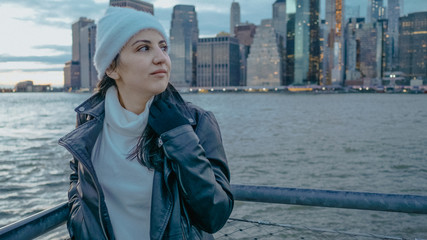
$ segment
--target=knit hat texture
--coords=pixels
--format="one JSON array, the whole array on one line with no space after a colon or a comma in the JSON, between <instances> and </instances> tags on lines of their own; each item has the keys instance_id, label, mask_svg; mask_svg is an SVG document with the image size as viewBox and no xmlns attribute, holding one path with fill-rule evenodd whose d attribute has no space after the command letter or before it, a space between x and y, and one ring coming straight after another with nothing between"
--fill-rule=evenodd
<instances>
[{"instance_id":1,"label":"knit hat texture","mask_svg":"<svg viewBox=\"0 0 427 240\"><path fill-rule=\"evenodd\" d=\"M96 43L96 48L94 58L94 64L98 74L98 79L102 79L107 68L109 67L113 60L130 38L139 32L144 29L153 29L158 31L165 39L169 46L169 41L164 28L158 20L151 14L129 8L113 7L109 7L103 17L99 21L97 26Z\"/></svg>"}]
</instances>

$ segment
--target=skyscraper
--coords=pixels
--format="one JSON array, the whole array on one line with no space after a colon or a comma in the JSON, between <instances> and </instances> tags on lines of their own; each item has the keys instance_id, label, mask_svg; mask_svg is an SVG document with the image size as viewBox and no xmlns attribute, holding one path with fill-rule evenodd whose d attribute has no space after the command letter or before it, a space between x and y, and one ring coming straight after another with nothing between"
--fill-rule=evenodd
<instances>
[{"instance_id":1,"label":"skyscraper","mask_svg":"<svg viewBox=\"0 0 427 240\"><path fill-rule=\"evenodd\" d=\"M385 9L383 6L383 0L368 0L367 19L367 23L374 22L375 22L381 19L385 18Z\"/></svg>"},{"instance_id":2,"label":"skyscraper","mask_svg":"<svg viewBox=\"0 0 427 240\"><path fill-rule=\"evenodd\" d=\"M194 6L190 5L176 5L173 9L170 32L170 56L172 63L171 82L177 87L188 87L196 85L196 70L197 65L196 58L198 37L199 33L197 17Z\"/></svg>"},{"instance_id":3,"label":"skyscraper","mask_svg":"<svg viewBox=\"0 0 427 240\"><path fill-rule=\"evenodd\" d=\"M239 25L241 20L240 17L240 6L238 2L234 2L234 0L233 0L230 11L230 34L233 34L234 32L234 28Z\"/></svg>"},{"instance_id":4,"label":"skyscraper","mask_svg":"<svg viewBox=\"0 0 427 240\"><path fill-rule=\"evenodd\" d=\"M390 56L388 52L389 47L391 46L389 34L388 36L388 20L386 19L381 19L377 21L377 52L380 56L381 57L377 59L377 64L376 75L378 79L382 79L384 76L384 72L388 70L389 68L388 63L390 62L389 60Z\"/></svg>"},{"instance_id":5,"label":"skyscraper","mask_svg":"<svg viewBox=\"0 0 427 240\"><path fill-rule=\"evenodd\" d=\"M386 63L386 58L385 47L387 43L387 20L383 19L372 23L366 23L364 18L350 18L345 30L346 46L346 81L357 80L363 78L364 80L363 84L374 85L380 85L382 78L387 66Z\"/></svg>"},{"instance_id":6,"label":"skyscraper","mask_svg":"<svg viewBox=\"0 0 427 240\"><path fill-rule=\"evenodd\" d=\"M197 48L199 53L197 63L197 86L204 87L214 87L235 86L239 86L240 82L240 72L239 43L236 38L229 36L219 36L212 38L203 38L199 39Z\"/></svg>"},{"instance_id":7,"label":"skyscraper","mask_svg":"<svg viewBox=\"0 0 427 240\"><path fill-rule=\"evenodd\" d=\"M325 81L327 85L342 85L344 81L344 73L345 69L344 62L344 24L344 10L343 8L344 4L344 0L326 0L326 32L325 36L327 41L326 48L324 54L325 58L327 58L327 63L325 75Z\"/></svg>"},{"instance_id":8,"label":"skyscraper","mask_svg":"<svg viewBox=\"0 0 427 240\"><path fill-rule=\"evenodd\" d=\"M416 13L412 13L399 19L399 58L400 70L412 78L421 78L427 81L427 12L418 12Z\"/></svg>"},{"instance_id":9,"label":"skyscraper","mask_svg":"<svg viewBox=\"0 0 427 240\"><path fill-rule=\"evenodd\" d=\"M63 71L64 69L64 91L69 91L76 90L80 88L80 63L77 61L69 61L67 62L66 62Z\"/></svg>"},{"instance_id":10,"label":"skyscraper","mask_svg":"<svg viewBox=\"0 0 427 240\"><path fill-rule=\"evenodd\" d=\"M80 17L79 20L72 24L72 61L80 61L80 30L84 27L90 24L94 24L94 20L89 19L84 17Z\"/></svg>"},{"instance_id":11,"label":"skyscraper","mask_svg":"<svg viewBox=\"0 0 427 240\"><path fill-rule=\"evenodd\" d=\"M240 86L246 86L247 80L247 59L250 52L251 45L252 45L256 30L256 26L254 24L248 23L244 23L246 24L240 24L239 26L235 27L235 37L238 39L240 48Z\"/></svg>"},{"instance_id":12,"label":"skyscraper","mask_svg":"<svg viewBox=\"0 0 427 240\"><path fill-rule=\"evenodd\" d=\"M320 36L319 19L320 0L286 0L287 22L287 37L286 50L287 60L286 67L286 79L284 83L285 85L292 84L298 85L307 84L318 84L319 79L320 57Z\"/></svg>"},{"instance_id":13,"label":"skyscraper","mask_svg":"<svg viewBox=\"0 0 427 240\"><path fill-rule=\"evenodd\" d=\"M361 72L361 44L360 40L361 30L365 22L365 18L350 18L346 25L345 32L346 54L346 72L345 77L346 75L346 81L357 80L362 77Z\"/></svg>"},{"instance_id":14,"label":"skyscraper","mask_svg":"<svg viewBox=\"0 0 427 240\"><path fill-rule=\"evenodd\" d=\"M388 0L387 14L388 22L388 34L390 38L390 44L388 47L389 63L388 61L389 70L395 70L398 66L398 50L399 28L399 18L401 13L401 9L400 0Z\"/></svg>"},{"instance_id":15,"label":"skyscraper","mask_svg":"<svg viewBox=\"0 0 427 240\"><path fill-rule=\"evenodd\" d=\"M286 21L287 23L286 16L286 0L276 0L273 5L273 12L272 17L273 15L273 28L277 31L275 32L279 34L283 37L287 36L286 35Z\"/></svg>"},{"instance_id":16,"label":"skyscraper","mask_svg":"<svg viewBox=\"0 0 427 240\"><path fill-rule=\"evenodd\" d=\"M280 53L281 60L281 64L280 81L281 85L285 85L286 79L286 44L287 24L286 1L287 0L276 0L272 6L272 15L273 17L272 22L276 35Z\"/></svg>"},{"instance_id":17,"label":"skyscraper","mask_svg":"<svg viewBox=\"0 0 427 240\"><path fill-rule=\"evenodd\" d=\"M276 34L275 29L273 28L271 19L264 19L258 27L257 27L250 53L247 60L247 86L277 86L281 85L281 72L282 60L281 51Z\"/></svg>"},{"instance_id":18,"label":"skyscraper","mask_svg":"<svg viewBox=\"0 0 427 240\"><path fill-rule=\"evenodd\" d=\"M319 40L320 50L320 54L319 61L320 59L319 79L319 85L327 85L325 73L327 72L328 62L328 58L324 56L327 56L326 50L328 49L327 42L327 35L329 31L329 27L330 26L326 25L326 20L322 19L320 23L320 36Z\"/></svg>"},{"instance_id":19,"label":"skyscraper","mask_svg":"<svg viewBox=\"0 0 427 240\"><path fill-rule=\"evenodd\" d=\"M96 27L97 26L93 23L83 27L80 31L80 88L89 90L91 91L95 89L98 80L97 77L97 72L94 66L93 62L95 51Z\"/></svg>"},{"instance_id":20,"label":"skyscraper","mask_svg":"<svg viewBox=\"0 0 427 240\"><path fill-rule=\"evenodd\" d=\"M88 59L88 54L85 54L82 50L83 47L86 47L86 45L82 45L81 39L85 37L82 37L82 31L85 27L95 25L94 20L82 17L79 20L72 24L72 60L66 63L64 69L64 89L77 90L81 88L81 75L82 67L86 68L90 66L82 66L82 61L85 62L89 61ZM93 63L89 62L91 66L92 64Z\"/></svg>"},{"instance_id":21,"label":"skyscraper","mask_svg":"<svg viewBox=\"0 0 427 240\"><path fill-rule=\"evenodd\" d=\"M111 6L124 7L128 7L141 11L147 12L152 14L153 15L154 15L154 11L153 4L146 2L138 0L110 0L110 4Z\"/></svg>"},{"instance_id":22,"label":"skyscraper","mask_svg":"<svg viewBox=\"0 0 427 240\"><path fill-rule=\"evenodd\" d=\"M359 53L360 59L360 70L362 77L370 78L374 79L377 78L381 78L383 58L383 26L382 22L374 22L372 23L367 23L363 24L359 23L360 25L356 33L358 42L360 43Z\"/></svg>"}]
</instances>

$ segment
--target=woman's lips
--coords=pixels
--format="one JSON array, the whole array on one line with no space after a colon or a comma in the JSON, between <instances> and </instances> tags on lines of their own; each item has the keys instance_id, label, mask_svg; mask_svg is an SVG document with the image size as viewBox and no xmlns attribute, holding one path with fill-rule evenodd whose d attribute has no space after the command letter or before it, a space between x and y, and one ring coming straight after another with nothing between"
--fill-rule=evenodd
<instances>
[{"instance_id":1,"label":"woman's lips","mask_svg":"<svg viewBox=\"0 0 427 240\"><path fill-rule=\"evenodd\" d=\"M160 70L157 70L151 73L151 75L162 74L167 74L167 71L163 69L158 69Z\"/></svg>"}]
</instances>

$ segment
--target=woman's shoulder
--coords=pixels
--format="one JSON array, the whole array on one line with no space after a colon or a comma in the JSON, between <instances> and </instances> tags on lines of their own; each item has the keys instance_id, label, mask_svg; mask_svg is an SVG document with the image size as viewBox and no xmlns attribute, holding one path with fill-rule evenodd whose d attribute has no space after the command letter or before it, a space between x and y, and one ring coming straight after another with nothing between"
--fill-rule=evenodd
<instances>
[{"instance_id":1,"label":"woman's shoulder","mask_svg":"<svg viewBox=\"0 0 427 240\"><path fill-rule=\"evenodd\" d=\"M191 102L186 102L186 104L187 106L190 111L194 111L195 114L202 114L208 111L199 106Z\"/></svg>"},{"instance_id":2,"label":"woman's shoulder","mask_svg":"<svg viewBox=\"0 0 427 240\"><path fill-rule=\"evenodd\" d=\"M186 102L187 108L188 110L193 116L198 117L208 115L213 115L213 113L212 112L201 107L191 102Z\"/></svg>"},{"instance_id":3,"label":"woman's shoulder","mask_svg":"<svg viewBox=\"0 0 427 240\"><path fill-rule=\"evenodd\" d=\"M186 102L187 108L190 115L189 117L193 119L197 125L201 122L207 122L216 123L217 121L213 113L214 112L212 112L190 102Z\"/></svg>"}]
</instances>

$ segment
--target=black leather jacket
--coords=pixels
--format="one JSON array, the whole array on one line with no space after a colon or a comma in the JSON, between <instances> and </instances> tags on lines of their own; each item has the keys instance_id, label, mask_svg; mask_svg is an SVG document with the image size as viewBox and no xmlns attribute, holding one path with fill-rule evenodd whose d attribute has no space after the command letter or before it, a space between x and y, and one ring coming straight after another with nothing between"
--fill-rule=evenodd
<instances>
[{"instance_id":1,"label":"black leather jacket","mask_svg":"<svg viewBox=\"0 0 427 240\"><path fill-rule=\"evenodd\" d=\"M153 186L150 232L151 239L213 239L211 233L218 231L226 222L232 211L234 203L229 181L230 175L218 125L212 113L201 109L188 103L188 108L182 111L183 115L189 119L191 125L184 125L173 129L161 135L160 138L166 157L162 171L155 171ZM59 140L59 144L65 147L73 156L70 164L72 171L70 178L69 200L70 210L67 225L70 235L74 239L115 239L107 208L104 199L104 195L98 180L91 159L91 152L103 125L104 115L104 98L98 93L93 96L76 108L77 116L77 128ZM170 97L169 101L174 101L174 97Z\"/></svg>"}]
</instances>

